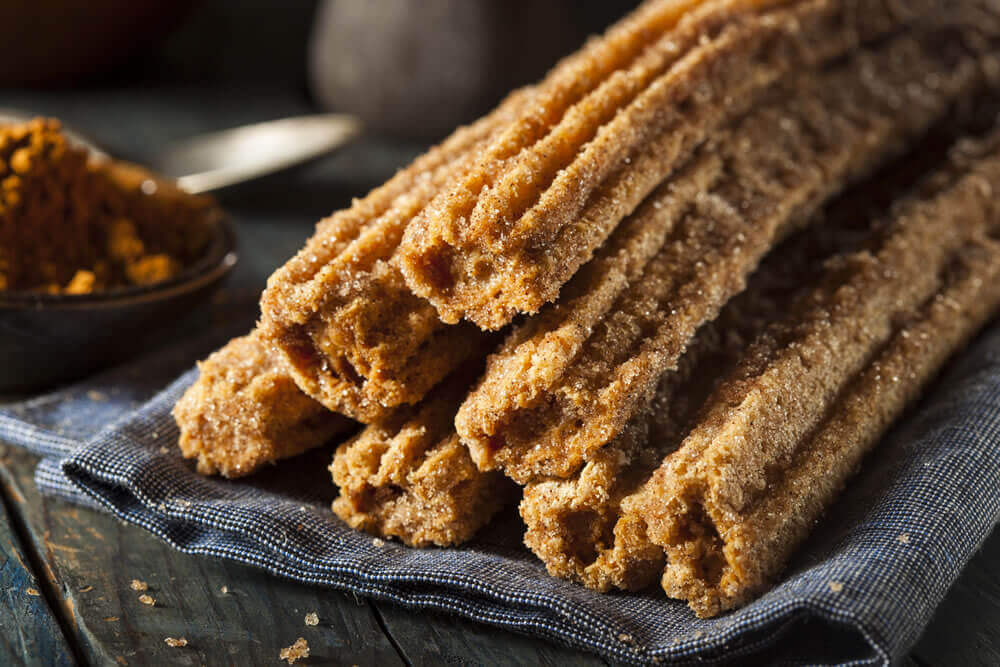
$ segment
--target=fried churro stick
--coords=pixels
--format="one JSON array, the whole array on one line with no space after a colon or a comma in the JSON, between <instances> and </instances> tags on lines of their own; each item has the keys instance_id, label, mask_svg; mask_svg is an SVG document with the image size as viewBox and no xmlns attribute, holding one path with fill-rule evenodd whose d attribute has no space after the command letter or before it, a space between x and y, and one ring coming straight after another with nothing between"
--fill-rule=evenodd
<instances>
[{"instance_id":1,"label":"fried churro stick","mask_svg":"<svg viewBox=\"0 0 1000 667\"><path fill-rule=\"evenodd\" d=\"M302 393L288 375L282 361L267 349L255 331L247 336L235 339L200 363L200 377L185 393L174 407L173 414L180 430L179 446L185 458L196 458L198 473L219 474L229 478L248 475L268 463L293 456L330 441L334 436L348 432L354 424L349 419L329 411Z\"/></svg>"},{"instance_id":2,"label":"fried churro stick","mask_svg":"<svg viewBox=\"0 0 1000 667\"><path fill-rule=\"evenodd\" d=\"M653 31L635 17L590 48L591 53L556 67L541 85L537 103L490 144L476 168L436 198L406 231L399 259L409 287L430 301L446 323L468 318L484 328L499 329L519 313L532 313L557 296L560 288L593 253L626 215L718 126L743 109L754 96L785 73L818 64L851 51L858 42L882 34L925 13L934 2L907 3L905 10L882 2L845 3L834 0L810 0L786 3L717 0L679 11L676 3L653 2L644 7L649 15L669 14L669 20ZM612 39L633 23L642 42L620 60Z\"/></svg>"},{"instance_id":3,"label":"fried churro stick","mask_svg":"<svg viewBox=\"0 0 1000 667\"><path fill-rule=\"evenodd\" d=\"M649 69L649 58L679 58L679 39L690 41L746 12L742 2L708 2L670 36L664 36L693 3L652 2L566 61L539 87L516 94L484 120L458 133L362 201L323 224L304 249L273 276L262 300L262 329L288 357L294 378L303 390L330 408L365 422L375 421L397 405L417 402L434 384L481 349L482 340L471 325L444 326L431 304L410 292L399 271L399 241L405 229L431 214L426 205L476 177L485 163L497 167L497 151L517 151L524 141L541 139L566 108L617 70L609 86L633 80L625 71L646 49L654 51L634 67ZM691 136L687 125L700 127L723 112L736 112L782 69L766 58L726 85L727 103L699 105L682 119L672 117L669 127L626 159L634 166L617 172L587 205L578 224L563 228L564 236L599 229L598 220L618 220L632 209L659 181L652 171L677 156ZM829 58L849 49L856 39L855 21L837 22L838 13L824 4L806 11L812 22L803 20L799 37L804 45L819 32L826 37L801 48L816 58ZM885 17L883 10L869 12L861 22L873 35L905 20ZM745 27L718 46L731 57L750 36ZM784 50L775 44L772 51L775 62L802 61L799 53L786 44ZM838 25L834 28L820 28L823 19ZM725 72L720 59L706 58ZM590 105L582 102L577 111L584 114ZM767 19L772 32L780 21ZM570 237L568 245L583 247ZM717 74L721 86L726 75Z\"/></svg>"},{"instance_id":4,"label":"fried churro stick","mask_svg":"<svg viewBox=\"0 0 1000 667\"><path fill-rule=\"evenodd\" d=\"M747 276L780 238L804 222L836 190L885 159L944 115L949 106L982 86L984 56L974 49L985 47L973 28L942 28L896 38L825 73L803 74L694 158L692 162L657 191L619 228L595 259L568 284L560 301L514 330L500 350L490 358L485 375L462 406L456 419L456 427L481 470L500 469L522 484L544 477L568 477L623 431L627 423L648 404L662 375L673 369L698 327L714 318L723 304L743 287Z\"/></svg>"},{"instance_id":5,"label":"fried churro stick","mask_svg":"<svg viewBox=\"0 0 1000 667\"><path fill-rule=\"evenodd\" d=\"M454 414L468 384L467 379L457 378L438 388L419 406L401 409L393 416L368 426L357 436L339 447L330 468L334 481L340 488L340 494L333 504L333 511L352 527L380 537L394 537L414 547L457 545L469 539L503 507L514 500L516 487L499 473L486 473L478 471L452 426Z\"/></svg>"},{"instance_id":6,"label":"fried churro stick","mask_svg":"<svg viewBox=\"0 0 1000 667\"><path fill-rule=\"evenodd\" d=\"M664 375L650 404L630 421L620 436L596 453L578 473L566 479L552 479L526 484L520 509L526 525L525 542L544 563L551 575L576 580L603 592L613 587L636 591L649 586L663 573L663 549L647 541L643 522L623 520L620 502L640 489L668 454L677 448L716 383L739 362L747 347L769 324L785 313L794 296L819 275L823 260L835 253L849 249L869 232L867 209L874 208L871 185L856 188L823 213L825 224L814 224L773 251L750 279L746 289L727 304L716 320L703 326L679 361L678 369ZM910 155L903 165L896 165L876 176L879 191L903 192L912 182ZM920 154L937 152L925 141Z\"/></svg>"},{"instance_id":7,"label":"fried churro stick","mask_svg":"<svg viewBox=\"0 0 1000 667\"><path fill-rule=\"evenodd\" d=\"M513 93L496 111L471 126L460 130L364 198L320 223L305 247L271 276L262 298L262 329L274 345L287 357L291 374L304 391L329 408L367 423L386 417L396 405L418 402L426 392L457 366L480 351L484 338L471 324L444 328L431 305L408 291L397 269L387 262L397 248L404 228L443 185L469 168L489 137L495 136L532 97L530 89Z\"/></svg>"},{"instance_id":8,"label":"fried churro stick","mask_svg":"<svg viewBox=\"0 0 1000 667\"><path fill-rule=\"evenodd\" d=\"M1000 306L1000 210L993 194L1000 188L1000 135L999 131L983 143L958 150L951 166L935 175L904 204L870 247L832 263L822 283L781 322L755 343L738 369L717 388L698 423L635 497L623 502L624 513L646 522L649 541L664 548L668 556L662 582L667 595L687 600L698 616L710 616L743 603L766 588L865 453L940 367Z\"/></svg>"}]
</instances>

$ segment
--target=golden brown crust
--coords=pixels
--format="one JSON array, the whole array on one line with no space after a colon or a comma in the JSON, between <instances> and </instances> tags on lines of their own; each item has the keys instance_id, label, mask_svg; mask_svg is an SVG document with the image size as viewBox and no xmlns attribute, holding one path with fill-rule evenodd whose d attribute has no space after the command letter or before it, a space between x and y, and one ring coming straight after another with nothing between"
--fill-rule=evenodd
<instances>
[{"instance_id":1,"label":"golden brown crust","mask_svg":"<svg viewBox=\"0 0 1000 667\"><path fill-rule=\"evenodd\" d=\"M754 344L738 368L721 383L679 450L669 455L640 492L623 503L625 513L643 519L650 540L668 552L662 585L669 595L685 599L701 617L742 604L769 584L862 456L953 351L972 335L1000 305L1000 246L994 238L1000 228L1000 211L992 194L1000 187L1000 132L976 148L963 150L952 166L931 179L901 207L869 247L833 262L818 287Z\"/></svg>"},{"instance_id":2,"label":"golden brown crust","mask_svg":"<svg viewBox=\"0 0 1000 667\"><path fill-rule=\"evenodd\" d=\"M468 540L504 506L514 499L513 485L498 473L483 473L477 469L455 433L452 424L454 413L468 383L467 379L457 378L436 389L420 406L400 409L397 414L368 426L357 436L339 447L330 468L334 481L340 487L340 494L333 504L333 511L352 527L380 537L394 537L413 547L456 545Z\"/></svg>"},{"instance_id":3,"label":"golden brown crust","mask_svg":"<svg viewBox=\"0 0 1000 667\"><path fill-rule=\"evenodd\" d=\"M455 425L481 469L500 469L522 484L542 477L571 475L619 433L650 399L660 378L674 367L699 325L714 318L723 304L740 289L761 258L783 235L801 223L833 192L891 154L942 116L951 103L966 97L982 83L978 55L965 52L956 36L934 30L915 36L900 36L874 51L863 52L832 72L796 76L782 91L700 152L691 163L647 200L616 232L596 257L564 289L562 300L516 329L488 363L486 374L460 409Z\"/></svg>"},{"instance_id":4,"label":"golden brown crust","mask_svg":"<svg viewBox=\"0 0 1000 667\"><path fill-rule=\"evenodd\" d=\"M531 89L513 93L495 112L469 127L463 128L364 198L320 223L315 234L300 252L272 275L262 298L262 331L285 355L295 380L304 391L329 408L367 423L383 418L397 405L415 403L453 369L482 350L485 338L472 326L443 327L432 306L409 291L391 260L405 228L433 195L470 167L481 147L533 97Z\"/></svg>"},{"instance_id":5,"label":"golden brown crust","mask_svg":"<svg viewBox=\"0 0 1000 667\"><path fill-rule=\"evenodd\" d=\"M200 376L175 405L173 414L181 433L178 444L185 458L196 458L199 473L220 474L226 477L238 477L250 474L266 464L296 455L330 441L336 435L348 432L353 423L343 416L330 412L301 392L290 378L284 365L262 342L258 332L233 340L199 364Z\"/></svg>"},{"instance_id":6,"label":"golden brown crust","mask_svg":"<svg viewBox=\"0 0 1000 667\"><path fill-rule=\"evenodd\" d=\"M572 61L574 68L589 64L594 71L577 95L567 95L555 84L573 70L567 65L557 67L539 87L539 106L553 93L541 119L530 106L531 132L517 132L518 123L486 149L483 161L457 186L438 196L406 232L399 260L408 285L417 294L431 300L443 320L453 323L464 317L490 330L502 327L520 312L534 312L552 298L625 216L716 127L740 111L760 91L788 71L842 55L856 46L858 38L871 38L927 9L924 2L909 5L903 16L888 10L883 2L862 2L862 9L830 0L813 0L774 7L772 2L729 2L719 0L682 11L653 31L634 18L627 56L605 67L606 54L596 45L591 56ZM629 166L654 146L658 155L643 172Z\"/></svg>"},{"instance_id":7,"label":"golden brown crust","mask_svg":"<svg viewBox=\"0 0 1000 667\"><path fill-rule=\"evenodd\" d=\"M771 253L749 281L746 289L727 304L717 319L703 326L679 361L677 370L664 374L651 402L629 422L622 434L595 454L578 473L566 479L552 479L526 484L520 510L526 525L525 542L544 563L552 575L575 580L601 592L615 587L634 591L649 586L663 574L664 550L647 539L645 524L636 516L621 516L621 502L642 487L666 456L679 445L700 408L720 378L738 363L750 342L783 313L796 293L819 273L823 260L838 250L851 247L863 230L858 229L857 207L849 206L843 216L837 207L828 212L832 219L812 226ZM852 196L868 199L866 191Z\"/></svg>"}]
</instances>

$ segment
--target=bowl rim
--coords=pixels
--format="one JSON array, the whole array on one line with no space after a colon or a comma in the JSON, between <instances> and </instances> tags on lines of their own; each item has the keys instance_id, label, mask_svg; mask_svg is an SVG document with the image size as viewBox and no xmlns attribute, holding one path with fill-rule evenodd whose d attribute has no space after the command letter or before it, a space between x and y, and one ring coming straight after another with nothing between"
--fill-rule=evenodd
<instances>
[{"instance_id":1,"label":"bowl rim","mask_svg":"<svg viewBox=\"0 0 1000 667\"><path fill-rule=\"evenodd\" d=\"M113 308L159 301L197 290L220 279L232 271L238 261L239 256L234 226L228 215L221 215L212 221L213 235L209 245L202 257L170 279L148 285L123 287L83 294L54 294L26 291L0 291L0 310L56 309L61 310L75 310Z\"/></svg>"}]
</instances>

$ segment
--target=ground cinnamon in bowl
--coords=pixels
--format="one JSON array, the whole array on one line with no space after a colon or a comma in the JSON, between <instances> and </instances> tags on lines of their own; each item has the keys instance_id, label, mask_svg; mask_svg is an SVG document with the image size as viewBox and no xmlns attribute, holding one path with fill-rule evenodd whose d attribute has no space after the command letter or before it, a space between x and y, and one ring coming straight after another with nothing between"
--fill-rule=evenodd
<instances>
[{"instance_id":1,"label":"ground cinnamon in bowl","mask_svg":"<svg viewBox=\"0 0 1000 667\"><path fill-rule=\"evenodd\" d=\"M212 227L221 215L210 198L190 195L138 166L122 162L94 158L87 149L73 144L62 131L58 120L36 119L22 124L0 126L0 291L26 291L56 294L82 294L132 286L145 286L171 279L202 256L212 236Z\"/></svg>"}]
</instances>

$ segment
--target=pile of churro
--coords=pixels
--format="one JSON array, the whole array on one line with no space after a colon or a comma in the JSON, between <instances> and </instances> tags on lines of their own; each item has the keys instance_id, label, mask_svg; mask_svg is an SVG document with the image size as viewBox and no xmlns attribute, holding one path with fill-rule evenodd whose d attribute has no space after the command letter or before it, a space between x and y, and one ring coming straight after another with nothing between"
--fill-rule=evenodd
<instances>
[{"instance_id":1,"label":"pile of churro","mask_svg":"<svg viewBox=\"0 0 1000 667\"><path fill-rule=\"evenodd\" d=\"M269 279L257 329L210 356L175 410L182 450L204 473L238 477L316 446L337 443L330 470L339 493L332 510L352 527L415 547L456 545L470 539L504 507L519 502L526 543L551 573L600 591L661 588L705 617L738 607L766 591L881 437L946 363L1000 307L1000 63L1000 1L886 3L880 0L651 0L556 66L542 82L514 92L489 115L455 133L352 206L320 222L305 246Z\"/></svg>"}]
</instances>

